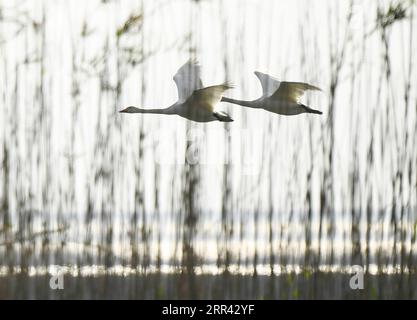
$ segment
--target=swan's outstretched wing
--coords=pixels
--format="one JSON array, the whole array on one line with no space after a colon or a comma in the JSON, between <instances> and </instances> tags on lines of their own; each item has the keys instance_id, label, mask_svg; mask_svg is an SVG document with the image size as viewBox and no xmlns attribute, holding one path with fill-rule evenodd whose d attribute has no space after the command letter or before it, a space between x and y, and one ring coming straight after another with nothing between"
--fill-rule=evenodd
<instances>
[{"instance_id":1,"label":"swan's outstretched wing","mask_svg":"<svg viewBox=\"0 0 417 320\"><path fill-rule=\"evenodd\" d=\"M232 85L226 84L211 86L197 90L195 90L191 96L187 101L190 106L204 108L211 112L213 111L215 104L219 103L225 91L232 88Z\"/></svg>"},{"instance_id":2,"label":"swan's outstretched wing","mask_svg":"<svg viewBox=\"0 0 417 320\"><path fill-rule=\"evenodd\" d=\"M273 99L277 99L284 100L290 102L297 103L299 99L304 93L307 90L322 90L319 88L306 83L296 82L281 82L275 78L266 74L262 73L258 71L255 71L255 75L257 76L261 83L264 97L270 97Z\"/></svg>"},{"instance_id":3,"label":"swan's outstretched wing","mask_svg":"<svg viewBox=\"0 0 417 320\"><path fill-rule=\"evenodd\" d=\"M277 99L286 101L294 103L298 103L300 98L301 98L305 91L310 90L322 90L319 88L306 83L296 82L281 82L278 89L271 95L271 99Z\"/></svg>"},{"instance_id":4,"label":"swan's outstretched wing","mask_svg":"<svg viewBox=\"0 0 417 320\"><path fill-rule=\"evenodd\" d=\"M258 78L261 83L262 88L263 92L263 97L268 97L272 95L279 87L281 83L281 82L274 78L268 75L258 71L254 71L255 74Z\"/></svg>"},{"instance_id":5,"label":"swan's outstretched wing","mask_svg":"<svg viewBox=\"0 0 417 320\"><path fill-rule=\"evenodd\" d=\"M173 78L176 84L178 91L178 102L184 102L192 95L195 90L202 88L201 73L201 69L199 65L194 61L190 60L181 67L177 72Z\"/></svg>"}]
</instances>

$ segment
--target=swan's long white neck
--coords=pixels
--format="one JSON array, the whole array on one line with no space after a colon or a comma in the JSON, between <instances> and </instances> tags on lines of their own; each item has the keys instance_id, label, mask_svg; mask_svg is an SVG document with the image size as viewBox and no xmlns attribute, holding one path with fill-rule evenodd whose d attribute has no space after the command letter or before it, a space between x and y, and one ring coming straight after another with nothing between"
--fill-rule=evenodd
<instances>
[{"instance_id":1,"label":"swan's long white neck","mask_svg":"<svg viewBox=\"0 0 417 320\"><path fill-rule=\"evenodd\" d=\"M222 97L221 101L236 104L247 107L253 108L257 108L259 107L255 100L240 100L224 97Z\"/></svg>"}]
</instances>

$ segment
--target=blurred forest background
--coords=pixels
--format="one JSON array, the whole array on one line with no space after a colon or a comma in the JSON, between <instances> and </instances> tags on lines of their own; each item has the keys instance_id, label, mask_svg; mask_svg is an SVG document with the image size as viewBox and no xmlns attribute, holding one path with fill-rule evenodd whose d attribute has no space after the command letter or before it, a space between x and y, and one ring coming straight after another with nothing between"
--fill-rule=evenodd
<instances>
[{"instance_id":1,"label":"blurred forest background","mask_svg":"<svg viewBox=\"0 0 417 320\"><path fill-rule=\"evenodd\" d=\"M160 0L34 1L0 1L0 298L123 298L142 299L163 298L346 299L417 298L416 252L417 220L417 38L415 1L313 0L281 1ZM222 103L218 107L232 115L234 123L191 123L181 118L150 115L122 115L117 112L125 106L164 107L176 101L176 88L171 76L190 58L200 61L205 86L228 80L236 86L225 95L240 99L256 99L262 91L252 71L259 70L289 81L304 81L321 87L324 93L307 95L306 101L324 115L288 117ZM350 290L349 279L352 265L364 266L365 290ZM64 273L65 290L50 290L50 274ZM197 161L191 163L184 160L191 149Z\"/></svg>"}]
</instances>

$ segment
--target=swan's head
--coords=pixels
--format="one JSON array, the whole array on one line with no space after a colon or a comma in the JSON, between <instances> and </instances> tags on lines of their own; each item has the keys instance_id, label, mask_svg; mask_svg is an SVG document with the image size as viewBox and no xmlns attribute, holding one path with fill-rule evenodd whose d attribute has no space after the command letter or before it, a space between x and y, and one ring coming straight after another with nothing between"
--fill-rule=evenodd
<instances>
[{"instance_id":1,"label":"swan's head","mask_svg":"<svg viewBox=\"0 0 417 320\"><path fill-rule=\"evenodd\" d=\"M134 106L130 106L118 112L121 113L135 113L137 109L138 108L132 107Z\"/></svg>"}]
</instances>

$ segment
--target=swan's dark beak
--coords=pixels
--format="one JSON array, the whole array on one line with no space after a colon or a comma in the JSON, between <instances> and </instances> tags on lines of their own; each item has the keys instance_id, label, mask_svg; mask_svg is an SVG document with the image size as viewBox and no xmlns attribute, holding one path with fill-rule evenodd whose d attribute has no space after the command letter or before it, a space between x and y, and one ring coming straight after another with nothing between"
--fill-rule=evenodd
<instances>
[{"instance_id":1,"label":"swan's dark beak","mask_svg":"<svg viewBox=\"0 0 417 320\"><path fill-rule=\"evenodd\" d=\"M137 110L138 109L132 106L130 106L124 109L119 111L119 113L135 113Z\"/></svg>"}]
</instances>

